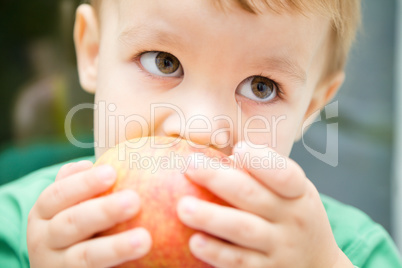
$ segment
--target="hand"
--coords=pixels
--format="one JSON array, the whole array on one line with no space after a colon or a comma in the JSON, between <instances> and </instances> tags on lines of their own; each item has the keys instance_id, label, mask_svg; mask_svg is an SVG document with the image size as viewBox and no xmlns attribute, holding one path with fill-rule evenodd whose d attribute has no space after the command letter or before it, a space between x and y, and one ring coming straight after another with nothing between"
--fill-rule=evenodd
<instances>
[{"instance_id":1,"label":"hand","mask_svg":"<svg viewBox=\"0 0 402 268\"><path fill-rule=\"evenodd\" d=\"M247 172L231 167L212 168L211 165L195 165L187 170L186 176L194 182L206 188L231 204L234 208L222 206L197 199L193 197L185 197L178 203L178 215L182 222L192 228L202 231L204 233L196 233L190 240L190 249L196 257L216 267L304 267L308 268L335 267L354 267L338 247L332 233L330 225L325 210L315 187L306 177L302 169L292 160L278 155L271 148L256 149L243 143L233 148L234 162L237 166L246 163L244 168ZM267 155L278 160L282 157L283 168L278 167L263 168L264 161L259 164L256 160L267 159ZM211 161L205 158L203 164Z\"/></svg>"},{"instance_id":2,"label":"hand","mask_svg":"<svg viewBox=\"0 0 402 268\"><path fill-rule=\"evenodd\" d=\"M77 163L67 164L60 169L54 183L44 190L31 210L28 220L27 237L28 249L31 267L108 267L120 264L130 260L140 258L148 252L151 246L151 238L148 232L141 228L134 229L115 235L104 237L93 238L94 235L130 218L138 212L140 205L139 197L132 191L124 191L107 196L92 198L97 195L104 192L113 185L117 175L111 166L100 166L93 169L91 161L82 161Z\"/></svg>"}]
</instances>

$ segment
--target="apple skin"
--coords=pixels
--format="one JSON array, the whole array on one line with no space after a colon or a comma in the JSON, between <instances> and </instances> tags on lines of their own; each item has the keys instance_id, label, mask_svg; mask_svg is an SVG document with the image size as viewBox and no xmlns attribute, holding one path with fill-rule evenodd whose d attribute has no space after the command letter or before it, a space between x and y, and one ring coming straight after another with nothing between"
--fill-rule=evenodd
<instances>
[{"instance_id":1,"label":"apple skin","mask_svg":"<svg viewBox=\"0 0 402 268\"><path fill-rule=\"evenodd\" d=\"M141 210L136 216L126 222L121 223L98 235L102 236L114 234L137 227L143 227L149 231L153 240L151 251L143 258L125 263L118 267L186 267L212 267L191 255L189 247L189 239L196 231L186 226L179 220L176 209L178 201L184 196L189 195L224 206L231 206L207 190L191 182L182 172L178 163L171 164L169 168L160 168L156 170L152 168L141 168L138 162L130 165L130 155L139 155L143 158L158 160L158 157L169 158L173 153L187 160L191 153L202 153L216 160L224 159L226 164L231 161L226 155L212 148L197 149L189 144L187 140L178 140L172 137L146 137L125 142L103 154L94 165L96 166L107 164L113 166L117 172L117 180L113 187L103 195L109 194L126 189L132 189L138 193L141 199ZM151 138L157 144L175 144L163 149L151 148ZM131 144L146 143L139 148L135 149L127 147L127 142ZM144 167L150 163L144 161Z\"/></svg>"}]
</instances>

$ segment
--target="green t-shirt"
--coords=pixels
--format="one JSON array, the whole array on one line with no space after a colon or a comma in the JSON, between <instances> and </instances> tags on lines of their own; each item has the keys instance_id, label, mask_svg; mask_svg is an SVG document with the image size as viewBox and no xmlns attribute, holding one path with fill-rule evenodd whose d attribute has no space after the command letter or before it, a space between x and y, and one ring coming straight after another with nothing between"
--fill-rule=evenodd
<instances>
[{"instance_id":1,"label":"green t-shirt","mask_svg":"<svg viewBox=\"0 0 402 268\"><path fill-rule=\"evenodd\" d=\"M392 240L383 227L378 224L373 222L367 215L355 208L340 203L328 197L322 195L321 197L329 218L334 235L338 245L349 258L355 266L362 268L402 268L401 258ZM26 238L27 218L30 210L43 190L53 182L62 164L42 169L13 182L0 187L0 267L14 268L21 267L29 267L29 262ZM83 159L94 161L94 157L87 157ZM82 160L82 158L74 160L75 161Z\"/></svg>"}]
</instances>

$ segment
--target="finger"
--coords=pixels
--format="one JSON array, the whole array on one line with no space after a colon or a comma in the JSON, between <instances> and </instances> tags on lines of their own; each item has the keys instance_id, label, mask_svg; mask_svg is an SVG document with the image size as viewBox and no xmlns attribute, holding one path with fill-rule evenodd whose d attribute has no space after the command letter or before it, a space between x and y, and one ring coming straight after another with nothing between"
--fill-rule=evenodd
<instances>
[{"instance_id":1,"label":"finger","mask_svg":"<svg viewBox=\"0 0 402 268\"><path fill-rule=\"evenodd\" d=\"M206 188L218 196L236 207L241 209L271 220L275 220L282 212L282 200L277 197L277 195L266 189L267 188L244 171L227 166L222 166L220 169L208 164L212 160L205 156L193 154L191 161L192 165L190 165L186 172L186 177L192 181ZM199 162L206 163L202 165L198 165Z\"/></svg>"},{"instance_id":2,"label":"finger","mask_svg":"<svg viewBox=\"0 0 402 268\"><path fill-rule=\"evenodd\" d=\"M112 236L102 237L86 241L69 248L63 258L64 267L92 267L96 268L107 267L112 267L126 262L132 260L138 259L146 255L150 250L152 242L149 232L142 228L138 228L133 230L128 231L118 234Z\"/></svg>"},{"instance_id":3,"label":"finger","mask_svg":"<svg viewBox=\"0 0 402 268\"><path fill-rule=\"evenodd\" d=\"M258 148L247 142L239 142L235 147L233 152L234 156L235 165L241 164L246 170L266 186L279 195L284 198L292 199L301 197L306 191L307 179L305 174L301 167L291 159L281 156L273 150L267 147L265 148Z\"/></svg>"},{"instance_id":4,"label":"finger","mask_svg":"<svg viewBox=\"0 0 402 268\"><path fill-rule=\"evenodd\" d=\"M245 268L253 267L256 268L266 268L273 267L270 263L270 261L267 256L261 253L233 245L204 234L197 233L190 238L190 249L195 257L215 267L230 268L234 267Z\"/></svg>"},{"instance_id":5,"label":"finger","mask_svg":"<svg viewBox=\"0 0 402 268\"><path fill-rule=\"evenodd\" d=\"M275 239L277 233L274 225L255 215L232 208L206 202L193 197L188 196L183 198L179 201L177 210L179 218L184 224L194 229L200 230L231 242L238 245L263 252L269 252Z\"/></svg>"},{"instance_id":6,"label":"finger","mask_svg":"<svg viewBox=\"0 0 402 268\"><path fill-rule=\"evenodd\" d=\"M71 206L88 199L109 189L116 179L117 175L114 169L110 166L99 166L73 175L67 178L54 183L44 190L38 199L36 205L40 217L44 219L49 219L61 211Z\"/></svg>"},{"instance_id":7,"label":"finger","mask_svg":"<svg viewBox=\"0 0 402 268\"><path fill-rule=\"evenodd\" d=\"M62 166L57 175L55 181L57 181L65 178L76 173L89 169L93 166L93 163L92 162L87 160L83 160L75 163L69 163L65 165Z\"/></svg>"},{"instance_id":8,"label":"finger","mask_svg":"<svg viewBox=\"0 0 402 268\"><path fill-rule=\"evenodd\" d=\"M66 210L58 214L49 222L48 232L48 245L54 249L59 249L67 247L92 236L97 233L108 229L119 223L123 222L133 217L139 210L140 204L140 200L137 194L129 189L112 195L87 201Z\"/></svg>"},{"instance_id":9,"label":"finger","mask_svg":"<svg viewBox=\"0 0 402 268\"><path fill-rule=\"evenodd\" d=\"M63 165L58 172L57 176L56 177L55 181L59 180L67 176L69 169L76 163L68 163L64 165Z\"/></svg>"}]
</instances>

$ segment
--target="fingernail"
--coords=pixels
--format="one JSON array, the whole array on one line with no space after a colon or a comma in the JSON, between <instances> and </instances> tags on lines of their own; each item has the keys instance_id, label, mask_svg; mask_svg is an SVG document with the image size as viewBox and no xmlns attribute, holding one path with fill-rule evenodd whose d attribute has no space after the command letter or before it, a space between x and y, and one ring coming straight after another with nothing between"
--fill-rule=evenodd
<instances>
[{"instance_id":1,"label":"fingernail","mask_svg":"<svg viewBox=\"0 0 402 268\"><path fill-rule=\"evenodd\" d=\"M97 167L96 174L97 178L104 183L108 185L113 183L115 181L116 177L116 173L114 169L110 166L106 165L105 166L101 166Z\"/></svg>"},{"instance_id":2,"label":"fingernail","mask_svg":"<svg viewBox=\"0 0 402 268\"><path fill-rule=\"evenodd\" d=\"M137 197L135 193L133 191L129 190L125 190L119 193L118 194L118 201L121 207L126 210L132 208L133 208L134 203L137 201Z\"/></svg>"},{"instance_id":3,"label":"fingernail","mask_svg":"<svg viewBox=\"0 0 402 268\"><path fill-rule=\"evenodd\" d=\"M200 248L205 246L207 243L207 241L205 237L204 236L204 235L199 234L195 234L193 238L195 246Z\"/></svg>"},{"instance_id":4,"label":"fingernail","mask_svg":"<svg viewBox=\"0 0 402 268\"><path fill-rule=\"evenodd\" d=\"M243 140L242 140L238 142L235 147L238 148L244 148L245 147L247 143Z\"/></svg>"},{"instance_id":5,"label":"fingernail","mask_svg":"<svg viewBox=\"0 0 402 268\"><path fill-rule=\"evenodd\" d=\"M235 146L234 152L235 151L237 153L241 153L245 151L247 147L247 142L245 141L239 141Z\"/></svg>"},{"instance_id":6,"label":"fingernail","mask_svg":"<svg viewBox=\"0 0 402 268\"><path fill-rule=\"evenodd\" d=\"M195 212L197 207L197 200L196 202L195 198L189 197L187 197L182 200L183 204L182 202L183 213L184 212L187 214L191 214Z\"/></svg>"},{"instance_id":7,"label":"fingernail","mask_svg":"<svg viewBox=\"0 0 402 268\"><path fill-rule=\"evenodd\" d=\"M69 163L65 165L66 170L67 169L70 169L75 165L78 163Z\"/></svg>"},{"instance_id":8,"label":"fingernail","mask_svg":"<svg viewBox=\"0 0 402 268\"><path fill-rule=\"evenodd\" d=\"M89 167L93 165L94 164L90 161L86 160L82 160L74 164L81 167L87 167L87 166Z\"/></svg>"},{"instance_id":9,"label":"fingernail","mask_svg":"<svg viewBox=\"0 0 402 268\"><path fill-rule=\"evenodd\" d=\"M142 240L138 234L133 234L130 238L130 243L132 247L137 248L141 246L142 244Z\"/></svg>"}]
</instances>

